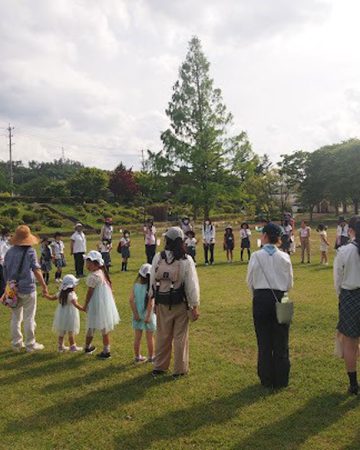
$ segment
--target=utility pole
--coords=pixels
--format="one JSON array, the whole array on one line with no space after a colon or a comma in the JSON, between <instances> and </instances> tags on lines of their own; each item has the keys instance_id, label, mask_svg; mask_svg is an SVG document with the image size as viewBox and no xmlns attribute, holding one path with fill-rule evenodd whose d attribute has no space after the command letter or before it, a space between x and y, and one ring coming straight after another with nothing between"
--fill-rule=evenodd
<instances>
[{"instance_id":1,"label":"utility pole","mask_svg":"<svg viewBox=\"0 0 360 450\"><path fill-rule=\"evenodd\" d=\"M62 154L61 158L64 163L65 160L65 151L63 146L62 149Z\"/></svg>"},{"instance_id":2,"label":"utility pole","mask_svg":"<svg viewBox=\"0 0 360 450\"><path fill-rule=\"evenodd\" d=\"M10 173L10 192L12 197L13 195L14 188L13 171L12 150L13 142L12 144L12 139L13 135L12 132L14 129L14 127L11 127L9 123L9 125L7 129L8 133L9 147L9 153Z\"/></svg>"}]
</instances>

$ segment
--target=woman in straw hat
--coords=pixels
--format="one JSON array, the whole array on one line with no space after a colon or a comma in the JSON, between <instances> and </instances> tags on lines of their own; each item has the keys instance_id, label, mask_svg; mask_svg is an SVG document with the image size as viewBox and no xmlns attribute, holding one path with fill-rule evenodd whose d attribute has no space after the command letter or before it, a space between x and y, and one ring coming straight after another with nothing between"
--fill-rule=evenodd
<instances>
[{"instance_id":1,"label":"woman in straw hat","mask_svg":"<svg viewBox=\"0 0 360 450\"><path fill-rule=\"evenodd\" d=\"M36 325L35 320L37 297L35 278L42 287L43 294L48 294L48 290L42 275L40 265L38 262L36 253L32 246L38 244L39 240L36 236L32 235L29 227L25 225L21 225L16 229L15 233L10 242L12 246L5 255L4 264L4 274L6 282L13 280L17 280L17 295L18 301L16 307L12 309L11 328L12 340L12 344L14 351L20 352L24 346L28 352L41 350L45 347L41 344L37 343L35 339L35 329ZM25 346L23 340L23 336L21 332L21 324L24 320Z\"/></svg>"}]
</instances>

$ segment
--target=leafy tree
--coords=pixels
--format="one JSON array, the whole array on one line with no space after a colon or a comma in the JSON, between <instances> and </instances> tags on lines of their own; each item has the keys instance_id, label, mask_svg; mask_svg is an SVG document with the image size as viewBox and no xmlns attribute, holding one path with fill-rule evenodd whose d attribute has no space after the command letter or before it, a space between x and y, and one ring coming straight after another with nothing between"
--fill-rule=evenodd
<instances>
[{"instance_id":1,"label":"leafy tree","mask_svg":"<svg viewBox=\"0 0 360 450\"><path fill-rule=\"evenodd\" d=\"M170 128L163 132L161 136L164 147L164 153L160 152L154 158L158 164L163 164L162 171L169 176L181 171L190 174L191 183L187 190L188 198L195 210L201 208L207 217L210 213L210 209L214 204L220 191L224 189L223 180L231 169L236 158L243 145L249 145L245 131L235 136L229 136L227 130L232 123L232 115L228 113L223 103L220 89L216 89L212 80L209 75L209 64L202 50L200 40L194 36L189 43L189 49L184 62L181 66L179 72L179 79L173 87L173 94L166 113L170 120Z\"/></svg>"},{"instance_id":2,"label":"leafy tree","mask_svg":"<svg viewBox=\"0 0 360 450\"><path fill-rule=\"evenodd\" d=\"M110 191L114 194L114 196L117 200L121 200L127 202L132 201L140 189L136 182L132 169L127 169L121 162L115 169L114 171L110 173L109 186Z\"/></svg>"},{"instance_id":3,"label":"leafy tree","mask_svg":"<svg viewBox=\"0 0 360 450\"><path fill-rule=\"evenodd\" d=\"M108 191L107 188L109 180L108 174L104 171L96 168L82 168L74 175L68 180L67 185L70 191L71 195L79 198L86 201L98 201L98 200L106 197Z\"/></svg>"}]
</instances>

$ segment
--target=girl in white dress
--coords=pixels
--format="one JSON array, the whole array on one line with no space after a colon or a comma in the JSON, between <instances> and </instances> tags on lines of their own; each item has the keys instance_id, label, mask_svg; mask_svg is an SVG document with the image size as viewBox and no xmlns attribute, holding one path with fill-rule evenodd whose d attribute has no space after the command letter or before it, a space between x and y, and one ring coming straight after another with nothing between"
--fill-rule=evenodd
<instances>
[{"instance_id":1,"label":"girl in white dress","mask_svg":"<svg viewBox=\"0 0 360 450\"><path fill-rule=\"evenodd\" d=\"M53 324L53 331L58 334L58 352L62 353L68 350L72 352L83 351L82 347L77 347L75 340L75 336L80 332L80 322L79 311L86 311L77 301L78 298L75 292L75 288L80 281L73 275L66 275L63 280L58 295L45 295L50 300L58 300L59 302L55 314ZM64 339L66 332L68 335L70 347L64 346Z\"/></svg>"},{"instance_id":2,"label":"girl in white dress","mask_svg":"<svg viewBox=\"0 0 360 450\"><path fill-rule=\"evenodd\" d=\"M111 282L103 260L101 254L97 251L90 251L84 258L86 262L86 268L91 272L87 279L86 283L88 287L84 309L85 308L87 312L87 329L85 353L90 354L94 352L96 348L91 344L95 330L101 331L103 338L103 350L98 356L102 359L107 359L111 357L110 352L110 339L109 334L120 321L119 315L112 292Z\"/></svg>"},{"instance_id":3,"label":"girl in white dress","mask_svg":"<svg viewBox=\"0 0 360 450\"><path fill-rule=\"evenodd\" d=\"M327 227L323 224L319 224L317 231L319 232L320 240L320 245L321 259L320 264L328 265L328 250L330 245L327 238L327 233L326 231Z\"/></svg>"}]
</instances>

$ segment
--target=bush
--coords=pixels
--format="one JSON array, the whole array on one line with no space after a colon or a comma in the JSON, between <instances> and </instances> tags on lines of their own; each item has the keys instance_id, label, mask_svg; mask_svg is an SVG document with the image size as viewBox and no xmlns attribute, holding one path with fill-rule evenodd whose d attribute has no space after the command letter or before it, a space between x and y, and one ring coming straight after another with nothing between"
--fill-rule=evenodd
<instances>
[{"instance_id":1,"label":"bush","mask_svg":"<svg viewBox=\"0 0 360 450\"><path fill-rule=\"evenodd\" d=\"M20 213L20 209L16 207L9 207L1 212L2 215L7 217L14 218L18 217Z\"/></svg>"},{"instance_id":2,"label":"bush","mask_svg":"<svg viewBox=\"0 0 360 450\"><path fill-rule=\"evenodd\" d=\"M33 228L34 231L39 232L41 231L42 227L40 224L35 224Z\"/></svg>"},{"instance_id":3,"label":"bush","mask_svg":"<svg viewBox=\"0 0 360 450\"><path fill-rule=\"evenodd\" d=\"M53 228L57 228L61 229L64 225L64 222L62 220L56 219L50 219L47 223L48 226Z\"/></svg>"},{"instance_id":4,"label":"bush","mask_svg":"<svg viewBox=\"0 0 360 450\"><path fill-rule=\"evenodd\" d=\"M0 227L3 228L10 228L8 229L13 230L15 227L15 225L11 219L6 217L0 217Z\"/></svg>"},{"instance_id":5,"label":"bush","mask_svg":"<svg viewBox=\"0 0 360 450\"><path fill-rule=\"evenodd\" d=\"M27 224L32 224L36 222L39 218L39 216L35 213L34 213L29 212L22 215L22 220Z\"/></svg>"},{"instance_id":6,"label":"bush","mask_svg":"<svg viewBox=\"0 0 360 450\"><path fill-rule=\"evenodd\" d=\"M52 198L51 200L51 204L61 204L63 203L61 199L59 198Z\"/></svg>"}]
</instances>

